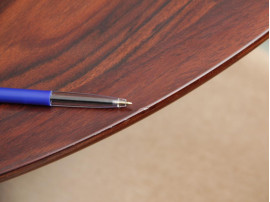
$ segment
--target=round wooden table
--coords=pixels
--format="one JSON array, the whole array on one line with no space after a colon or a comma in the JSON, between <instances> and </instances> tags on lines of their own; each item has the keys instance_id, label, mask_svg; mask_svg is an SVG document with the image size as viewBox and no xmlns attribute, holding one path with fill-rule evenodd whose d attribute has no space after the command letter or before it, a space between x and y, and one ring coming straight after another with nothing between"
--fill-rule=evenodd
<instances>
[{"instance_id":1,"label":"round wooden table","mask_svg":"<svg viewBox=\"0 0 270 202\"><path fill-rule=\"evenodd\" d=\"M224 0L220 1L208 0L187 0L179 1L157 0L133 0L67 1L1 0L0 8L0 87L7 87L92 93L126 98L134 103L131 107L120 109L102 109L54 108L8 104L0 104L0 182L39 167L103 139L160 109L189 92L217 74L248 53L268 38L268 0Z\"/></svg>"}]
</instances>

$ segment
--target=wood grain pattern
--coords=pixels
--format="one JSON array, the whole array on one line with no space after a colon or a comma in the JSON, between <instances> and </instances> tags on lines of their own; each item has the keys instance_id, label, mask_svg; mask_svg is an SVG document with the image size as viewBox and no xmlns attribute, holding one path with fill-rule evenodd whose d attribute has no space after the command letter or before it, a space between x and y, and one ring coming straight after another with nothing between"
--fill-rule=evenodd
<instances>
[{"instance_id":1,"label":"wood grain pattern","mask_svg":"<svg viewBox=\"0 0 270 202\"><path fill-rule=\"evenodd\" d=\"M98 141L145 117L182 96L209 79L249 52L268 37L268 0L196 0L171 1L167 0L124 0L74 1L70 0L50 1L19 0L15 1L1 0L0 8L0 87L9 87L94 93L122 97L126 98L134 103L129 109L94 109L48 108L44 107L0 104L0 180L8 179L53 161Z\"/></svg>"}]
</instances>

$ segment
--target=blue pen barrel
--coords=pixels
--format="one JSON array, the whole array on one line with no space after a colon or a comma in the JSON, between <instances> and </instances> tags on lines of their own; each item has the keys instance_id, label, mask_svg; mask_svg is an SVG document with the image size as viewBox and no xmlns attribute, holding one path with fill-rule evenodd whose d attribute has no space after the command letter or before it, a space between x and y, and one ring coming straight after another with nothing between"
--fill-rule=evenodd
<instances>
[{"instance_id":1,"label":"blue pen barrel","mask_svg":"<svg viewBox=\"0 0 270 202\"><path fill-rule=\"evenodd\" d=\"M53 91L37 90L24 89L8 88L1 88L0 86L0 102L5 103L27 104L36 105L42 105L51 106L51 103L50 99L52 92Z\"/></svg>"}]
</instances>

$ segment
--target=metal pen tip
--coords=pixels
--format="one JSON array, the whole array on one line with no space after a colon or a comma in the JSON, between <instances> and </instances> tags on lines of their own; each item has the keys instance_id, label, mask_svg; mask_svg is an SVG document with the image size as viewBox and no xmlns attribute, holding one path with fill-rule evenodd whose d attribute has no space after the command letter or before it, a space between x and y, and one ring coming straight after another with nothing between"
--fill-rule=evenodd
<instances>
[{"instance_id":1,"label":"metal pen tip","mask_svg":"<svg viewBox=\"0 0 270 202\"><path fill-rule=\"evenodd\" d=\"M133 103L125 100L117 100L115 103L123 105L130 105Z\"/></svg>"}]
</instances>

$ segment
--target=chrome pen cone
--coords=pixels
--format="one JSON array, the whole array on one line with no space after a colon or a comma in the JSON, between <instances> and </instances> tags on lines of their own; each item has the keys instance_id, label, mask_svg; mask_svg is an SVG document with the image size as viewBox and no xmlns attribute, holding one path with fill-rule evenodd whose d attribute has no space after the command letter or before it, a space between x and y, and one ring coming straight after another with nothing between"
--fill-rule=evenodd
<instances>
[{"instance_id":1,"label":"chrome pen cone","mask_svg":"<svg viewBox=\"0 0 270 202\"><path fill-rule=\"evenodd\" d=\"M105 96L96 95L90 94L74 93L66 92L68 93L62 92L54 92L53 90L51 97L51 105L54 106L78 107L91 108L118 108L125 107L133 103L129 102L125 99L121 98L117 98Z\"/></svg>"}]
</instances>

